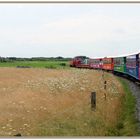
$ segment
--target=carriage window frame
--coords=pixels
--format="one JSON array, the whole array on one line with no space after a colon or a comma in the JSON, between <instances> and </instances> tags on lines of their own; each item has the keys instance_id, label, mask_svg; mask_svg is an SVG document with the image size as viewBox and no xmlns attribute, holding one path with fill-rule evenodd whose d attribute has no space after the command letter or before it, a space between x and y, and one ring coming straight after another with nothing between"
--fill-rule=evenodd
<instances>
[{"instance_id":1,"label":"carriage window frame","mask_svg":"<svg viewBox=\"0 0 140 140\"><path fill-rule=\"evenodd\" d=\"M136 67L137 65L136 59L134 58L128 59L130 58L126 59L126 66L131 67Z\"/></svg>"},{"instance_id":2,"label":"carriage window frame","mask_svg":"<svg viewBox=\"0 0 140 140\"><path fill-rule=\"evenodd\" d=\"M112 62L112 60L110 59L104 59L103 62L103 64L111 64Z\"/></svg>"},{"instance_id":3,"label":"carriage window frame","mask_svg":"<svg viewBox=\"0 0 140 140\"><path fill-rule=\"evenodd\" d=\"M114 65L124 65L125 64L124 59L125 58L115 58L114 61Z\"/></svg>"}]
</instances>

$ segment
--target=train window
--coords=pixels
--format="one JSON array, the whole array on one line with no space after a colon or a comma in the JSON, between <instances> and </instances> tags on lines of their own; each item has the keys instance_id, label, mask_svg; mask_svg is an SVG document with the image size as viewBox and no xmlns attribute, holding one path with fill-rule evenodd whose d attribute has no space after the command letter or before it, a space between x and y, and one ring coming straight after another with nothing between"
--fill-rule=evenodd
<instances>
[{"instance_id":1,"label":"train window","mask_svg":"<svg viewBox=\"0 0 140 140\"><path fill-rule=\"evenodd\" d=\"M89 64L89 59L85 59L85 63L88 64Z\"/></svg>"},{"instance_id":2,"label":"train window","mask_svg":"<svg viewBox=\"0 0 140 140\"><path fill-rule=\"evenodd\" d=\"M136 55L130 55L132 56L127 56L127 59L136 59Z\"/></svg>"},{"instance_id":3,"label":"train window","mask_svg":"<svg viewBox=\"0 0 140 140\"><path fill-rule=\"evenodd\" d=\"M122 58L117 58L115 59L114 60L114 64L119 65L124 65L124 59Z\"/></svg>"},{"instance_id":4,"label":"train window","mask_svg":"<svg viewBox=\"0 0 140 140\"><path fill-rule=\"evenodd\" d=\"M114 59L114 64L119 65L121 65L121 63L120 59Z\"/></svg>"},{"instance_id":5,"label":"train window","mask_svg":"<svg viewBox=\"0 0 140 140\"><path fill-rule=\"evenodd\" d=\"M127 59L126 64L128 66L132 67L136 67L136 59Z\"/></svg>"},{"instance_id":6,"label":"train window","mask_svg":"<svg viewBox=\"0 0 140 140\"><path fill-rule=\"evenodd\" d=\"M101 62L99 60L95 60L94 62L95 64L99 64Z\"/></svg>"},{"instance_id":7,"label":"train window","mask_svg":"<svg viewBox=\"0 0 140 140\"><path fill-rule=\"evenodd\" d=\"M81 58L81 64L89 64L89 59L84 59L82 60Z\"/></svg>"},{"instance_id":8,"label":"train window","mask_svg":"<svg viewBox=\"0 0 140 140\"><path fill-rule=\"evenodd\" d=\"M92 59L89 60L91 64L92 63L95 61Z\"/></svg>"},{"instance_id":9,"label":"train window","mask_svg":"<svg viewBox=\"0 0 140 140\"><path fill-rule=\"evenodd\" d=\"M111 59L107 59L103 60L103 63L106 64L111 64Z\"/></svg>"},{"instance_id":10,"label":"train window","mask_svg":"<svg viewBox=\"0 0 140 140\"><path fill-rule=\"evenodd\" d=\"M92 59L90 62L94 64L99 64L100 62L100 60L96 59Z\"/></svg>"}]
</instances>

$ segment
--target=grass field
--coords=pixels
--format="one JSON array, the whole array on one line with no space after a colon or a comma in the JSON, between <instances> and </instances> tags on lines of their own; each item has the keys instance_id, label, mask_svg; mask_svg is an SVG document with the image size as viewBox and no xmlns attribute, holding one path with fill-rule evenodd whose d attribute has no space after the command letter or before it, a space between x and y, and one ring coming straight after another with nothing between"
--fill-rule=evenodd
<instances>
[{"instance_id":1,"label":"grass field","mask_svg":"<svg viewBox=\"0 0 140 140\"><path fill-rule=\"evenodd\" d=\"M6 62L2 62L0 63L0 67L13 67L22 66L36 68L49 68L53 69L60 68L68 68L68 61L53 61L49 60L47 61L18 61Z\"/></svg>"},{"instance_id":2,"label":"grass field","mask_svg":"<svg viewBox=\"0 0 140 140\"><path fill-rule=\"evenodd\" d=\"M22 136L108 136L131 135L137 135L136 124L131 121L133 119L127 119L127 115L124 115L129 112L129 117L135 106L132 106L129 111L126 108L134 101L129 100L126 105L124 105L126 97L132 97L124 95L128 92L116 77L106 72L103 78L102 75L102 71L89 70L85 69L44 69L38 68L34 69L32 68L28 69L8 68L0 68L0 109L1 113L0 120L0 136L12 136L20 132ZM96 111L91 111L90 96L92 91L95 91L97 98ZM108 81L107 82L107 90L104 90L104 80ZM105 92L107 96L106 101L104 96Z\"/></svg>"}]
</instances>

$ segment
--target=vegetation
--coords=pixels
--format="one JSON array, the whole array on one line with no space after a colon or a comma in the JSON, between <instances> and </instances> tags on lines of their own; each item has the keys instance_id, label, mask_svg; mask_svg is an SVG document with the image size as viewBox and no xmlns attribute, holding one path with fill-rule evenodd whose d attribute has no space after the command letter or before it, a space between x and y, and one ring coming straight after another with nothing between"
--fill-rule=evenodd
<instances>
[{"instance_id":1,"label":"vegetation","mask_svg":"<svg viewBox=\"0 0 140 140\"><path fill-rule=\"evenodd\" d=\"M132 95L126 81L122 79L118 80L115 76L108 73L104 72L104 78L103 80L102 74L103 75L102 71L91 70L85 69L58 69L61 68L68 68L68 61L63 60L27 61L12 60L11 62L1 62L0 65L2 67L19 67L52 68L59 68L55 70L43 69L21 69L11 68L13 69L6 68L0 69L0 81L5 81L0 84L1 96L1 104L0 109L3 113L2 119L0 121L0 125L3 131L0 134L2 136L4 135L9 136L13 135L19 132L24 136L138 136L139 134L137 123L137 121L135 118L135 99ZM97 103L96 107L96 111L92 111L90 105L90 94L92 91L96 91ZM106 91L104 90L104 80L106 80L107 82L107 87ZM106 100L105 101L104 94L106 92ZM6 114L8 112L10 116Z\"/></svg>"},{"instance_id":2,"label":"vegetation","mask_svg":"<svg viewBox=\"0 0 140 140\"><path fill-rule=\"evenodd\" d=\"M67 113L64 113L51 118L51 122L50 120L44 122L40 124L39 128L40 128L37 133L38 135L55 136L139 136L140 134L138 127L138 123L135 116L135 108L136 102L135 104L135 99L130 90L126 81L122 79L119 79L119 80L123 87L123 94L119 93L122 94L116 98L109 95L108 94L107 101L100 102L100 105L98 105L98 110L97 108L96 112L92 112L88 109L86 104L85 104L78 110L74 108ZM107 73L105 77L110 77ZM112 102L110 101L111 97L114 101ZM108 88L111 89L111 86Z\"/></svg>"},{"instance_id":3,"label":"vegetation","mask_svg":"<svg viewBox=\"0 0 140 140\"><path fill-rule=\"evenodd\" d=\"M49 57L51 58L43 57L39 57L25 58L9 57L0 57L0 67L10 67L25 68L49 68L53 69L60 68L68 68L69 64L68 63L71 58L65 58L58 56L60 57Z\"/></svg>"},{"instance_id":4,"label":"vegetation","mask_svg":"<svg viewBox=\"0 0 140 140\"><path fill-rule=\"evenodd\" d=\"M20 61L49 61L47 60L54 61L68 61L72 58L64 58L60 56L56 57L39 57L25 58L11 57L0 57L0 62L7 62Z\"/></svg>"},{"instance_id":5,"label":"vegetation","mask_svg":"<svg viewBox=\"0 0 140 140\"><path fill-rule=\"evenodd\" d=\"M57 113L50 118L46 118L45 121L40 122L38 128L35 133L38 135L43 136L119 136L121 135L120 131L121 127L120 118L122 111L123 104L122 103L122 98L124 98L122 92L125 92L122 90L122 86L114 77L114 76L107 73L105 75L106 80L108 81L107 94L107 98L105 101L104 94L103 95L104 91L102 88L103 86L103 82L100 76L101 76L102 72L101 71L97 72L95 71L83 70L81 71L77 70L77 78L74 75L72 76L73 80L69 83L73 84L73 88L74 96L72 94L68 94L69 98L70 99L65 99L65 106L67 106L64 111L61 112L61 111ZM90 96L90 92L93 88L97 90L97 106L96 111L91 111L90 106L89 98ZM58 85L60 89L59 88L59 93L61 93L60 91L63 80L58 78L57 82L53 82L55 86ZM74 102L72 106L70 108L67 104L72 101ZM66 79L68 80L64 80L64 82L68 83L71 78ZM84 94L80 94L80 92L75 88L80 88L82 93ZM116 91L113 86L118 87ZM76 83L77 79L79 81L80 82ZM54 91L58 92L57 88ZM58 93L57 98L60 96ZM111 85L114 83L114 86ZM93 75L91 74L89 73L93 73ZM88 96L88 98L84 97ZM67 94L64 95L67 96ZM83 80L84 77L84 82ZM89 88L90 90L87 89Z\"/></svg>"},{"instance_id":6,"label":"vegetation","mask_svg":"<svg viewBox=\"0 0 140 140\"><path fill-rule=\"evenodd\" d=\"M0 83L0 94L1 100L0 105L0 109L2 113L0 117L0 136L12 136L19 133L23 136L99 136L118 135L117 131L114 129L118 122L118 120L121 110L121 104L120 100L122 97L122 88L120 83L116 79L113 75L106 73L107 87L107 97L105 101L104 94L104 83L102 79L102 71L97 71L85 69L40 69L36 68L36 69L31 68L29 69L7 68L0 68L0 81L5 81ZM96 107L96 111L91 111L90 96L92 91L96 91L97 102ZM113 86L111 86L112 82L119 89L115 90Z\"/></svg>"},{"instance_id":7,"label":"vegetation","mask_svg":"<svg viewBox=\"0 0 140 140\"><path fill-rule=\"evenodd\" d=\"M15 61L0 63L0 67L16 67L21 68L19 67L27 68L25 67L29 68L31 67L34 68L49 68L53 69L60 68L68 68L69 64L68 66L68 61L53 60L49 60L45 61Z\"/></svg>"},{"instance_id":8,"label":"vegetation","mask_svg":"<svg viewBox=\"0 0 140 140\"><path fill-rule=\"evenodd\" d=\"M124 88L125 94L124 98L122 100L123 105L121 117L119 122L117 126L117 127L120 131L120 135L127 136L139 136L140 134L138 127L138 120L137 120L135 115L136 107L136 102L135 98L132 94L127 82L123 79L119 78L119 80L122 84Z\"/></svg>"}]
</instances>

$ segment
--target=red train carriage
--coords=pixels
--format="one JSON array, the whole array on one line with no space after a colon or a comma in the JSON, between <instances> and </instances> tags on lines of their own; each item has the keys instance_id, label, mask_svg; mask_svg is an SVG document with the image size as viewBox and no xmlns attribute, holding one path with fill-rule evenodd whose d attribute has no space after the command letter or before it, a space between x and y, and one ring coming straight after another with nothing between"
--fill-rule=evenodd
<instances>
[{"instance_id":1,"label":"red train carriage","mask_svg":"<svg viewBox=\"0 0 140 140\"><path fill-rule=\"evenodd\" d=\"M102 69L103 63L102 64L102 59L89 59L89 62L90 68L101 69Z\"/></svg>"},{"instance_id":2,"label":"red train carriage","mask_svg":"<svg viewBox=\"0 0 140 140\"><path fill-rule=\"evenodd\" d=\"M114 68L114 65L113 58L103 58L102 60L103 64L102 69L106 70L110 70L111 72Z\"/></svg>"}]
</instances>

